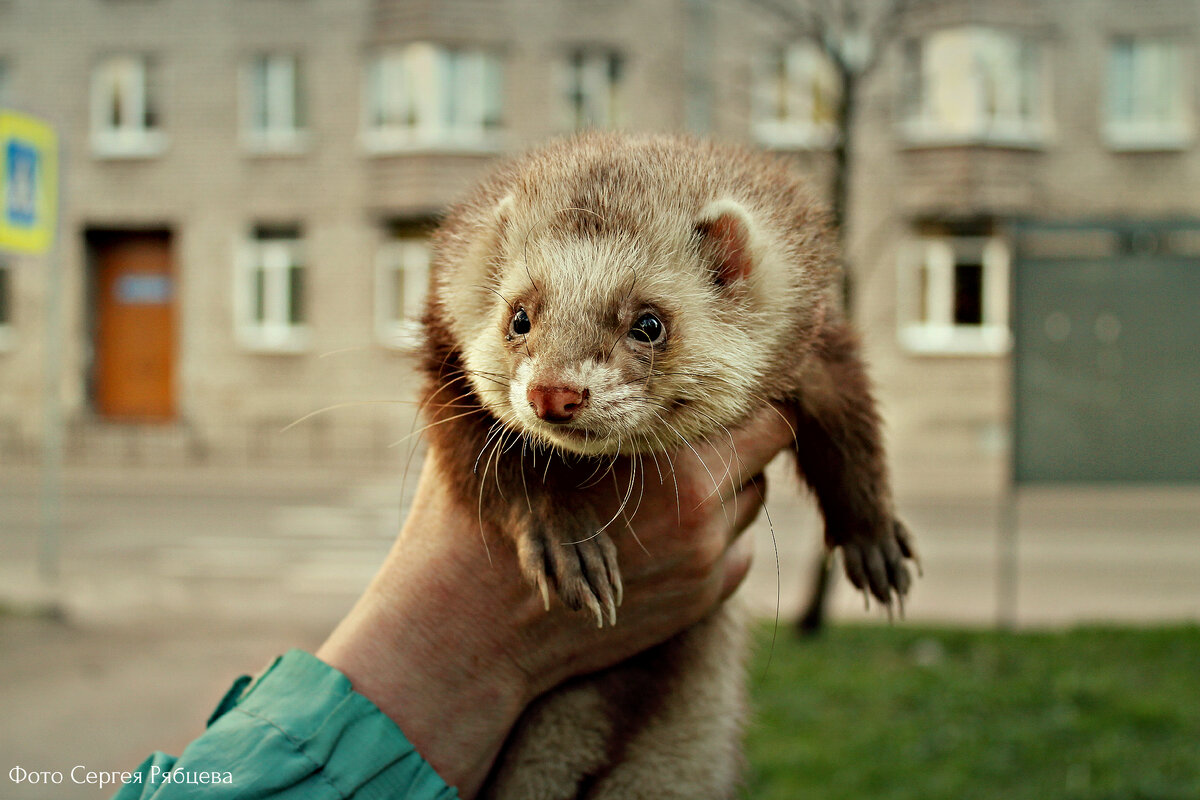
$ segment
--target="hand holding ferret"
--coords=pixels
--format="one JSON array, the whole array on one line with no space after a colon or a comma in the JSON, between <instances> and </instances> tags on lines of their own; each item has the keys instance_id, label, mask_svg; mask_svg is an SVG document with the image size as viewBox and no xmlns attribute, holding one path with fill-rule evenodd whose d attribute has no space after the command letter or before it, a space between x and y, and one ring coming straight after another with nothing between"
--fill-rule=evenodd
<instances>
[{"instance_id":1,"label":"hand holding ferret","mask_svg":"<svg viewBox=\"0 0 1200 800\"><path fill-rule=\"evenodd\" d=\"M630 536L616 537L625 585L621 625L599 629L585 617L557 605L547 614L539 596L530 593L519 569L515 552L496 538L489 556L481 543L476 511L458 502L437 477L436 463L426 464L411 512L389 557L360 601L316 654L349 676L354 686L397 722L416 748L465 799L475 796L511 727L531 700L571 677L608 667L667 639L701 619L738 586L749 568L752 539L738 536L758 514L765 488L760 470L793 438L788 423L777 413L766 410L721 443L674 455L674 478L646 478L644 502L630 520L642 546ZM728 469L733 448L747 482ZM620 501L615 492L609 499L614 511ZM681 502L677 513L676 484Z\"/></svg>"}]
</instances>

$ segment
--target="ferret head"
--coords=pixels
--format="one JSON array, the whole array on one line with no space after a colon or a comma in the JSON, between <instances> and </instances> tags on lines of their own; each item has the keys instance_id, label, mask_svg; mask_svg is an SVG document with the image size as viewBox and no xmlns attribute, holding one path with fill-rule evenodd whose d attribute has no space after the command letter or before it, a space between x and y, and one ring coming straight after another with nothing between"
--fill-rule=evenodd
<instances>
[{"instance_id":1,"label":"ferret head","mask_svg":"<svg viewBox=\"0 0 1200 800\"><path fill-rule=\"evenodd\" d=\"M653 451L680 446L735 424L769 397L773 375L795 361L822 302L816 281L788 240L772 230L772 215L742 197L687 174L652 169L654 159L637 161L637 148L612 153L577 155L579 163L550 160L548 174L540 174L536 160L498 200L489 200L466 229L457 263L439 270L439 290L473 391L502 423L552 447L588 455Z\"/></svg>"}]
</instances>

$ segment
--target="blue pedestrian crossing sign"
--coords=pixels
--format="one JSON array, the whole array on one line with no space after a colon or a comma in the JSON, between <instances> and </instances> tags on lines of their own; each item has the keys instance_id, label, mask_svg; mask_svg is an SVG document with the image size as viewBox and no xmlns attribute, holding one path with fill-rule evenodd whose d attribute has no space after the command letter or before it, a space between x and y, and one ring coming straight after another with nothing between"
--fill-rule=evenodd
<instances>
[{"instance_id":1,"label":"blue pedestrian crossing sign","mask_svg":"<svg viewBox=\"0 0 1200 800\"><path fill-rule=\"evenodd\" d=\"M57 221L58 159L57 135L50 125L27 115L0 110L0 250L37 254L47 252L53 240Z\"/></svg>"}]
</instances>

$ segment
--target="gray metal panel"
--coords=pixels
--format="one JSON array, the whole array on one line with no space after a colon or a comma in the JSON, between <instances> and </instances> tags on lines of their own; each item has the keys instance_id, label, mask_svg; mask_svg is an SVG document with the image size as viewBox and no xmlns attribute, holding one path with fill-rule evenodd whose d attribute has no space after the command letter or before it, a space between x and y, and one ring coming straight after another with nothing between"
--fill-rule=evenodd
<instances>
[{"instance_id":1,"label":"gray metal panel","mask_svg":"<svg viewBox=\"0 0 1200 800\"><path fill-rule=\"evenodd\" d=\"M1033 257L1038 248L1020 246L1014 275L1014 479L1019 482L1063 481L1200 482L1200 258L1175 252L1166 243L1186 229L1116 228L1118 246L1112 255ZM1026 228L1022 236L1038 236L1036 229Z\"/></svg>"}]
</instances>

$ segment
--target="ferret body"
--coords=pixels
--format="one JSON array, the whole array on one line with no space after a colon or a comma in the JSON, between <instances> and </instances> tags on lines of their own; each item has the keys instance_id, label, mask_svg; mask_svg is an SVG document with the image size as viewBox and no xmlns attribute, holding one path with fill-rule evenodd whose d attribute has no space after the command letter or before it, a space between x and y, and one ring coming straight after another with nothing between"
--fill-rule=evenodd
<instances>
[{"instance_id":1,"label":"ferret body","mask_svg":"<svg viewBox=\"0 0 1200 800\"><path fill-rule=\"evenodd\" d=\"M430 445L438 451L443 477L463 502L479 509L481 524L510 538L531 588L613 625L622 594L612 526L598 516L590 499L596 476L616 458L635 458L721 435L770 401L786 406L796 418L796 463L823 510L829 547L841 546L851 582L889 604L908 589L909 537L893 515L877 416L854 338L830 298L838 261L824 213L784 161L760 154L680 138L591 134L555 143L501 166L449 215L435 236L424 362ZM733 610L726 607L680 636L608 671L573 681L534 702L514 730L482 794L500 800L591 798L732 798L740 767L744 631Z\"/></svg>"}]
</instances>

